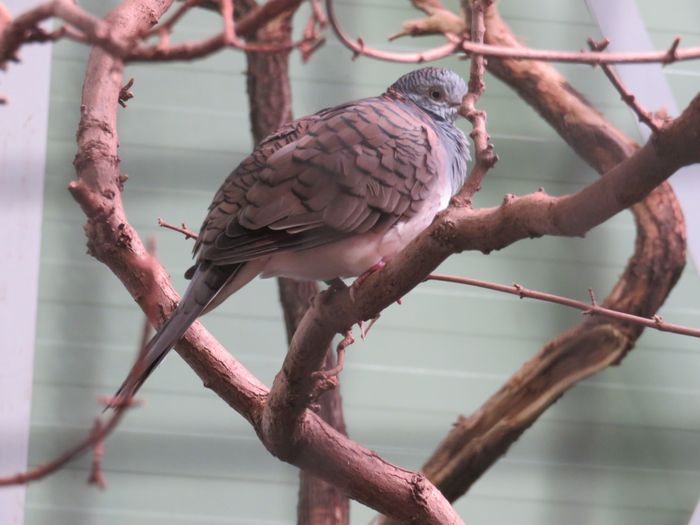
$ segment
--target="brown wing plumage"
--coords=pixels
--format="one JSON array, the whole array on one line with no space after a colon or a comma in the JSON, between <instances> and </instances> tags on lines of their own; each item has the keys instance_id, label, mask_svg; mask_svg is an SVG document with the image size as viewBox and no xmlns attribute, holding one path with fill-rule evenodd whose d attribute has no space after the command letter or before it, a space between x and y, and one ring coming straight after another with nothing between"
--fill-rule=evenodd
<instances>
[{"instance_id":1,"label":"brown wing plumage","mask_svg":"<svg viewBox=\"0 0 700 525\"><path fill-rule=\"evenodd\" d=\"M385 97L375 97L326 110L287 125L263 141L226 180L215 196L195 247L200 260L208 260L218 265L240 263L285 250L300 250L336 241L351 235L372 231L383 231L400 220L409 218L419 211L438 175L441 150L437 149L435 134L420 117L419 110Z\"/></svg>"}]
</instances>

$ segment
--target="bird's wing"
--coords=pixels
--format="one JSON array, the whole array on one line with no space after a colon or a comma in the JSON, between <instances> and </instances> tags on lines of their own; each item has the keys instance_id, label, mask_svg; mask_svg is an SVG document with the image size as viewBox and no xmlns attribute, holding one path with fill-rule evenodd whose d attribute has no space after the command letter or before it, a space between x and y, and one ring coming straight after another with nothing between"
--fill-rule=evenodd
<instances>
[{"instance_id":1,"label":"bird's wing","mask_svg":"<svg viewBox=\"0 0 700 525\"><path fill-rule=\"evenodd\" d=\"M263 141L256 149L226 180L217 193L202 227L196 247L200 261L210 261L216 265L240 263L285 250L300 250L332 242L356 234L373 231L384 231L398 221L409 218L418 212L431 191L438 191L437 185L443 154L434 130L421 112L386 97L376 97L329 109L287 125Z\"/></svg>"}]
</instances>

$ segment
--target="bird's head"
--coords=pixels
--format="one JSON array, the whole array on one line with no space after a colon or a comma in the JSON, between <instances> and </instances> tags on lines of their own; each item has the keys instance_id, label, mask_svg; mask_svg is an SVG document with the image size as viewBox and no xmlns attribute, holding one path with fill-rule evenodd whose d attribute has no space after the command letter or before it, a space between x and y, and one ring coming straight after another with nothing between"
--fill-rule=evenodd
<instances>
[{"instance_id":1,"label":"bird's head","mask_svg":"<svg viewBox=\"0 0 700 525\"><path fill-rule=\"evenodd\" d=\"M393 91L409 99L421 108L435 117L452 123L456 120L462 101L468 90L466 84L462 78L453 71L448 69L435 67L425 67L411 72L401 77L389 88L389 92Z\"/></svg>"}]
</instances>

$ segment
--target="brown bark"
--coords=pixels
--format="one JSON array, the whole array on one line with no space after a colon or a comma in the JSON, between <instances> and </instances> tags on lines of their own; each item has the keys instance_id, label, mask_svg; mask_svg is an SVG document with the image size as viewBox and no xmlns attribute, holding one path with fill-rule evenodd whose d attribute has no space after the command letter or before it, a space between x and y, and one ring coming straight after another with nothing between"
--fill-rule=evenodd
<instances>
[{"instance_id":1,"label":"brown bark","mask_svg":"<svg viewBox=\"0 0 700 525\"><path fill-rule=\"evenodd\" d=\"M292 119L291 90L289 79L289 50L276 53L247 53L248 66L247 81L251 128L256 143L285 123ZM297 523L305 525L346 525L349 521L349 498L334 485L301 469ZM320 291L316 282L304 282L281 278L278 281L279 293L289 342L312 300ZM347 435L344 422L340 392L338 388L325 392L319 399L319 415L323 420L341 433ZM257 32L254 39L268 43L291 43L291 17L292 11L277 18ZM331 370L335 365L333 348L328 346L325 368Z\"/></svg>"},{"instance_id":2,"label":"brown bark","mask_svg":"<svg viewBox=\"0 0 700 525\"><path fill-rule=\"evenodd\" d=\"M311 374L322 366L326 347L335 333L344 333L354 322L372 317L418 284L441 262L451 254L463 250L489 250L499 249L524 238L551 235L578 236L643 198L683 165L700 160L696 144L700 131L700 96L697 96L677 120L668 126L653 140L598 180L574 194L558 197L547 196L543 191L519 197L507 196L501 205L493 208L475 209L452 205L381 271L369 276L350 301L347 290L323 294L304 317L293 339L281 373L276 376L263 416L263 428L270 447L282 456L295 449L295 441L299 439L300 420L305 404L315 385ZM674 281L678 272L666 271L658 279ZM638 278L643 282L649 277L646 273ZM639 331L640 327L632 327L630 334ZM657 292L650 288L650 294L655 297Z\"/></svg>"},{"instance_id":3,"label":"brown bark","mask_svg":"<svg viewBox=\"0 0 700 525\"><path fill-rule=\"evenodd\" d=\"M68 187L88 218L85 227L90 253L109 266L144 310L153 324L159 327L172 311L179 298L162 266L146 252L140 239L128 222L121 203L121 187L125 179L120 172L117 152L116 113L123 72L123 63L97 48L92 52L87 68L83 91L81 118L77 135L78 147L75 163L77 178ZM297 443L297 452L286 459L292 463L332 482L359 501L402 520L416 519L423 523L439 525L463 523L442 496L422 475L393 466L325 424L317 415L307 411L302 420L304 440ZM263 442L270 446L260 420L269 390L212 338L200 323L194 323L175 348L204 381L205 386L213 390L252 424ZM148 28L154 16L158 18L170 2L165 0L128 0L109 15L108 22L115 24L115 30L129 37ZM150 283L155 283L152 296L146 301ZM153 299L157 307L148 307Z\"/></svg>"},{"instance_id":4,"label":"brown bark","mask_svg":"<svg viewBox=\"0 0 700 525\"><path fill-rule=\"evenodd\" d=\"M354 498L402 521L439 525L462 522L444 498L424 476L392 466L324 423L319 417L307 410L314 385L311 374L321 368L332 337L361 319L368 319L423 280L428 273L451 253L464 249L497 249L527 236L579 234L643 197L681 165L700 160L696 146L700 131L700 99L695 99L679 119L661 132L655 140L605 175L604 183L591 185L577 194L556 199L540 193L518 199L508 198L501 207L479 210L453 206L436 219L433 225L381 271L369 277L350 302L348 291L321 294L303 317L292 340L285 363L270 392L210 337L198 322L193 325L176 348L210 388L249 420L265 445L274 454L337 485ZM69 186L88 218L85 229L91 254L106 263L122 281L156 325L170 314L178 298L161 266L146 253L140 240L128 223L121 204L121 178L117 153L116 111L122 76L122 64L100 50L95 50L88 65L78 137L79 149L75 162L78 179ZM128 0L109 17L128 38L146 27L153 16L168 5L164 0ZM625 332L595 325L594 335L616 341ZM152 281L156 284L157 308L150 308L144 297ZM558 362L547 354L549 368L568 370L568 362Z\"/></svg>"},{"instance_id":5,"label":"brown bark","mask_svg":"<svg viewBox=\"0 0 700 525\"><path fill-rule=\"evenodd\" d=\"M463 495L470 487L548 407L577 382L611 365L618 364L632 348L644 328L640 325L596 317L588 319L552 340L516 372L509 381L476 412L467 418L461 417L422 469L451 502ZM585 161L602 174L633 156L639 147L605 119L552 67L546 63L490 58L488 64L489 70L509 85L540 114ZM653 315L663 303L677 281L685 264L685 227L680 207L669 185L663 182L642 201L631 207L637 228L635 250L622 276L604 303L606 307L645 317ZM493 7L488 11L486 40L489 44L523 48ZM658 175L663 168L655 166L647 171L649 178ZM387 525L394 522L382 517L377 525ZM600 181L606 185L609 174Z\"/></svg>"}]
</instances>

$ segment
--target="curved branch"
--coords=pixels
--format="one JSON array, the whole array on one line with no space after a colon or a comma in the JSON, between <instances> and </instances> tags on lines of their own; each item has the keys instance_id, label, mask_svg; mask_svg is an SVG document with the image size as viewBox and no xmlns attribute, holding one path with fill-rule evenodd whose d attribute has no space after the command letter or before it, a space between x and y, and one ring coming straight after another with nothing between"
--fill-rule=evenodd
<instances>
[{"instance_id":1,"label":"curved branch","mask_svg":"<svg viewBox=\"0 0 700 525\"><path fill-rule=\"evenodd\" d=\"M289 52L266 54L247 52L246 56L248 65L247 86L250 115L251 130L256 144L287 122L292 120L292 100L289 73ZM349 521L349 500L346 494L332 484L300 469L299 495L297 509L298 522L302 524L347 525ZM317 282L302 282L280 277L278 281L279 296L284 315L289 343L301 319L319 290ZM319 414L323 420L341 433L346 435L341 398L338 388L324 394L318 399ZM255 34L254 39L268 42L290 42L292 32L291 17L295 11L291 10L278 18L276 23L264 26ZM328 348L325 369L334 368L333 349ZM315 14L317 20L321 15Z\"/></svg>"},{"instance_id":2,"label":"curved branch","mask_svg":"<svg viewBox=\"0 0 700 525\"><path fill-rule=\"evenodd\" d=\"M422 469L452 502L465 493L469 488L548 407L580 380L621 361L632 348L643 329L640 325L600 318L589 318L549 342L527 362L474 414L459 419ZM602 174L634 154L638 146L593 109L577 91L552 67L544 63L493 58L488 64L490 72L509 85L543 117L579 155ZM685 238L683 215L669 184L663 183L641 202L631 207L637 227L635 250L622 276L603 304L608 307L642 316L652 316L665 300L680 276L685 263ZM523 47L494 8L487 12L487 43L519 49ZM438 0L430 0L433 9L439 9L443 18L446 12ZM375 523L385 525L395 521L381 518Z\"/></svg>"},{"instance_id":3,"label":"curved branch","mask_svg":"<svg viewBox=\"0 0 700 525\"><path fill-rule=\"evenodd\" d=\"M325 357L325 349L336 333L343 333L359 321L373 318L382 310L407 293L450 255L463 250L479 250L486 252L502 248L522 239L547 235L578 236L643 198L683 165L700 161L700 152L695 144L700 133L700 94L691 103L681 116L665 128L634 155L614 168L602 178L574 194L556 198L539 191L522 197L507 196L499 207L476 210L452 205L437 217L433 223L380 271L373 274L356 290L352 299L348 290L331 290L321 295L303 318L292 341L281 372L275 379L263 416L262 426L273 450L284 450L290 438L301 435L303 408L314 389L313 372L319 369Z\"/></svg>"},{"instance_id":4,"label":"curved branch","mask_svg":"<svg viewBox=\"0 0 700 525\"><path fill-rule=\"evenodd\" d=\"M129 224L121 202L121 177L117 153L116 112L123 73L123 63L97 48L91 55L84 84L81 119L77 135L78 147L75 163L77 179L68 186L88 218L85 227L89 252L108 266L122 282L155 325L161 325L172 312L179 298L173 289L165 270L146 253L137 234ZM333 429L313 413L307 411L302 414L301 426L303 430L297 438L295 452L284 459L335 484L355 499L403 521L413 520L430 525L459 524L464 523L436 488L422 475L390 464ZM215 341L197 321L190 328L175 348L210 388L250 422L266 446L270 446L260 418L268 396L266 387ZM139 34L148 27L147 13L156 12L171 0L128 0L109 15L109 21L125 35ZM157 307L151 309L144 299L146 281L154 281Z\"/></svg>"},{"instance_id":5,"label":"curved branch","mask_svg":"<svg viewBox=\"0 0 700 525\"><path fill-rule=\"evenodd\" d=\"M361 55L385 61L416 63L437 60L462 50L469 55L478 55L490 58L497 58L551 62L577 63L593 65L608 64L654 63L669 64L674 62L700 59L700 46L679 49L680 38L674 39L667 50L661 51L634 53L603 53L592 51L569 51L539 50L522 47L517 48L482 43L467 40L464 36L468 26L455 15L444 8L440 9L431 6L430 17L424 20L405 23L403 31L391 36L391 40L405 35L432 34L442 34L452 42L428 51L416 53L398 53L379 50L366 46L361 38L354 40L343 30L334 13L333 0L326 0L326 6L330 23L336 34L343 44L352 50L355 58ZM433 11L446 11L447 17L437 17Z\"/></svg>"},{"instance_id":6,"label":"curved branch","mask_svg":"<svg viewBox=\"0 0 700 525\"><path fill-rule=\"evenodd\" d=\"M353 51L353 59L361 55L386 61L408 63L419 63L437 60L450 55L458 51L461 45L459 41L452 42L428 51L413 53L405 53L387 52L379 50L366 46L361 38L354 40L346 33L340 24L335 14L333 0L326 0L326 8L329 22L335 33L341 42L347 47Z\"/></svg>"}]
</instances>

